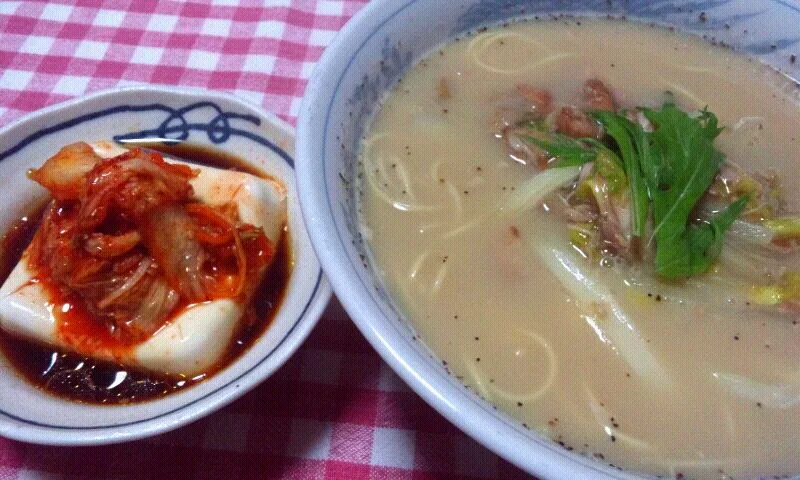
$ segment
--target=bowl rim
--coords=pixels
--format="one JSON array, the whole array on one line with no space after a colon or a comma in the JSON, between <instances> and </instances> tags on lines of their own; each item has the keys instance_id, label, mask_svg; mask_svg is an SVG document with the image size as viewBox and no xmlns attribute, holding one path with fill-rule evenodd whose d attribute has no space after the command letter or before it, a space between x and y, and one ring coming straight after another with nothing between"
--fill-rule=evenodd
<instances>
[{"instance_id":1,"label":"bowl rim","mask_svg":"<svg viewBox=\"0 0 800 480\"><path fill-rule=\"evenodd\" d=\"M42 424L0 411L0 435L9 439L44 445L65 446L102 445L136 440L172 430L197 420L218 410L234 401L260 384L286 363L308 336L320 318L332 295L332 289L320 263L314 271L313 287L303 298L306 302L289 328L271 349L225 383L196 398L191 398L166 411L160 412L146 418L112 425L92 426L58 426ZM262 126L274 127L280 136L291 143L295 137L294 129L288 123L254 103L230 93L200 88L142 84L103 89L28 113L0 128L0 138L30 124L35 125L52 114L77 108L83 103L114 98L121 95L152 94L209 100L219 100L238 105L259 119ZM0 160L37 140L36 135L68 122L64 121L30 134L0 153ZM285 162L290 175L287 181L297 183L292 152L285 150L275 142L274 148L268 147ZM294 235L306 233L303 218L297 218ZM173 398L169 395L133 405L154 405L166 398ZM104 410L115 409L115 405L81 404L90 407ZM303 248L306 255L315 255L312 248ZM295 215L301 217L303 213L298 209ZM229 366L242 360L239 356ZM287 287L287 296L292 288L290 283ZM299 246L305 242L294 242Z\"/></svg>"},{"instance_id":2,"label":"bowl rim","mask_svg":"<svg viewBox=\"0 0 800 480\"><path fill-rule=\"evenodd\" d=\"M314 125L315 118L322 115L335 100L324 95L326 87L335 75L342 79L347 68L340 69L336 65L355 56L349 42L360 43L356 51L363 47L379 27L417 0L407 0L401 3L372 1L348 21L325 50L317 63L307 86L298 119L296 151L298 191L305 221L314 247L336 295L354 323L387 364L423 399L450 422L481 444L523 470L543 478L582 478L590 475L594 478L642 478L632 472L620 472L605 464L547 444L548 440L539 435L540 442L506 422L500 421L487 409L487 405L462 387L456 386L444 377L390 325L390 321L376 305L369 305L370 297L348 257L346 249L337 236L329 234L338 230L329 206L324 164L319 167L320 151L324 151L324 131L317 131ZM313 182L321 171L325 189ZM365 37L359 32L374 32ZM525 442L526 448L519 448L520 442ZM386 319L375 323L374 318ZM477 414L468 414L460 409Z\"/></svg>"}]
</instances>

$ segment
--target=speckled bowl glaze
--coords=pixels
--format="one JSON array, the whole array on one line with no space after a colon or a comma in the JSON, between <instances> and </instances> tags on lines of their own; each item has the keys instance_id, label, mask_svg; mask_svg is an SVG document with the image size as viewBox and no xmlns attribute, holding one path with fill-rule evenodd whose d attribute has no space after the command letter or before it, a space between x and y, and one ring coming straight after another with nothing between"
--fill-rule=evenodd
<instances>
[{"instance_id":1,"label":"speckled bowl glaze","mask_svg":"<svg viewBox=\"0 0 800 480\"><path fill-rule=\"evenodd\" d=\"M110 443L136 439L173 429L206 415L236 399L268 377L283 364L300 345L316 323L331 295L329 285L320 267L303 224L296 192L293 165L294 136L291 127L267 112L232 95L193 89L158 87L132 87L100 92L51 107L27 116L0 130L0 183L3 193L0 203L0 231L6 231L12 222L29 212L31 203L47 194L43 189L26 178L27 169L38 166L61 147L74 141L122 140L126 138L160 138L177 139L214 148L236 156L281 180L287 187L288 226L294 265L283 302L266 332L240 357L208 379L194 386L155 400L127 405L102 406L72 402L44 393L18 376L5 358L0 354L0 436L41 444L78 445Z\"/></svg>"},{"instance_id":2,"label":"speckled bowl glaze","mask_svg":"<svg viewBox=\"0 0 800 480\"><path fill-rule=\"evenodd\" d=\"M297 162L301 203L312 241L335 291L352 318L377 351L413 389L454 424L498 454L531 473L546 478L641 478L639 474L625 472L569 451L527 429L482 400L448 374L446 367L419 342L413 340L415 334L374 272L368 246L358 231L356 166L359 141L385 92L418 60L432 48L470 30L523 17L552 18L560 15L625 17L668 26L705 37L708 41L733 47L788 73L792 78L800 78L800 63L794 55L800 52L800 3L786 0L699 0L688 1L666 0L515 0L373 0L347 24L323 55L308 86L298 125Z\"/></svg>"}]
</instances>

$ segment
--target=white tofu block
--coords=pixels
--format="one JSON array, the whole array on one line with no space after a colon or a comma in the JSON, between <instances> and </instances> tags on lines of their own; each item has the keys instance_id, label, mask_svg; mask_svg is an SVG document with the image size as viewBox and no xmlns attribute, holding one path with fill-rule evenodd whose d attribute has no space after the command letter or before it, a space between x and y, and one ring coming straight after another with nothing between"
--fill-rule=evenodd
<instances>
[{"instance_id":1,"label":"white tofu block","mask_svg":"<svg viewBox=\"0 0 800 480\"><path fill-rule=\"evenodd\" d=\"M145 342L137 345L121 358L111 352L80 351L62 340L57 333L57 313L53 314L53 303L41 286L31 281L33 274L27 267L26 252L0 289L0 329L33 341L94 358L118 362L125 365L173 375L192 377L204 372L219 361L226 351L232 340L247 303L240 304L230 299L223 299L192 305L181 312ZM263 229L269 240L277 245L286 219L286 195L284 186L276 181L262 179L246 173L230 171L191 164L192 168L200 169L199 175L190 181L199 200L209 205L221 205L235 202L241 220ZM91 145L101 157L110 158L126 151L111 142L99 142ZM184 163L172 159L166 158L170 163Z\"/></svg>"}]
</instances>

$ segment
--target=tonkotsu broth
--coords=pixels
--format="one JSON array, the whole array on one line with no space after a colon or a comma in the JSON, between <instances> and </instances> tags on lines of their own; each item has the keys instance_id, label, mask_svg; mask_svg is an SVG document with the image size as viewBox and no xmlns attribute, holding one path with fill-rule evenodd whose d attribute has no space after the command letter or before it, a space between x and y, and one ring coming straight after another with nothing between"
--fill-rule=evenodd
<instances>
[{"instance_id":1,"label":"tonkotsu broth","mask_svg":"<svg viewBox=\"0 0 800 480\"><path fill-rule=\"evenodd\" d=\"M795 84L785 77L731 51L661 29L622 21L573 21L524 22L464 38L433 52L413 69L389 94L365 141L362 156L364 185L363 224L379 271L424 342L471 388L528 426L577 451L626 468L663 474L708 477L744 477L800 472L800 416L796 407L773 408L727 393L713 377L717 372L734 372L769 384L796 381L800 370L800 333L789 317L764 317L735 295L722 300L735 306L730 310L669 302L670 287L631 294L618 273L576 256L579 266L603 277L606 287L625 311L661 370L657 376L640 365L633 369L602 334L609 321L578 308L567 290L542 262L534 246L548 243L570 250L565 223L542 209L511 217L497 209L508 195L536 171L511 159L492 127L492 117L504 94L522 82L546 89L561 103L575 103L587 78L598 78L612 88L621 106L660 105L667 90L674 92L678 105L689 111L707 106L726 128L715 143L732 160L750 170L773 168L779 173L786 192L796 192L800 112ZM798 200L787 194L790 203L798 208Z\"/></svg>"}]
</instances>

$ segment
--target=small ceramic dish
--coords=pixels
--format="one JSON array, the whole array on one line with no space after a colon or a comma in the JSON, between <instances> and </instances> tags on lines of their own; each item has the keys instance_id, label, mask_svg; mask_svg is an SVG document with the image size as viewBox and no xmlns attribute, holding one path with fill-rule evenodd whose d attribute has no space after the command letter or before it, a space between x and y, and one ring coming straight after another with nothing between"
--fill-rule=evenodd
<instances>
[{"instance_id":1,"label":"small ceramic dish","mask_svg":"<svg viewBox=\"0 0 800 480\"><path fill-rule=\"evenodd\" d=\"M257 107L228 94L193 89L158 87L133 87L100 92L35 112L0 130L0 183L4 193L0 210L0 232L7 231L13 222L26 214L43 195L43 190L26 178L27 169L39 166L62 146L78 141L122 140L126 138L160 138L186 141L192 144L212 148L239 158L280 181L287 189L288 227L293 266L282 302L270 325L249 349L211 377L193 386L154 400L124 405L96 405L76 402L48 394L19 376L6 358L0 356L0 436L40 444L77 445L112 443L136 439L173 429L210 413L234 400L268 377L286 361L303 341L316 323L330 297L330 288L312 248L301 217L295 187L293 164L294 137L291 127Z\"/></svg>"},{"instance_id":2,"label":"small ceramic dish","mask_svg":"<svg viewBox=\"0 0 800 480\"><path fill-rule=\"evenodd\" d=\"M769 0L754 2L743 0L632 0L628 1L594 0L452 0L373 0L344 27L320 59L309 83L298 121L298 187L304 214L314 246L344 308L379 354L420 396L462 430L509 461L542 478L642 478L640 474L622 471L601 461L568 450L494 408L450 375L447 367L418 338L371 261L370 247L359 227L359 149L369 123L387 93L419 59L439 45L469 32L521 18L559 19L561 15L629 18L674 28L741 51L797 78L800 74L800 61L796 61L800 9L795 1Z\"/></svg>"}]
</instances>

